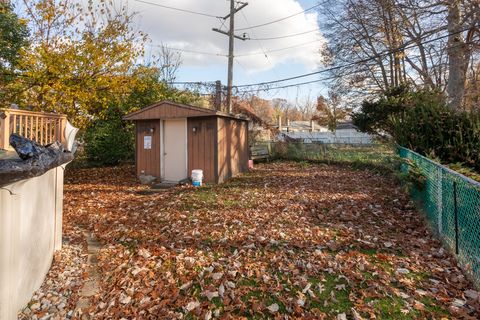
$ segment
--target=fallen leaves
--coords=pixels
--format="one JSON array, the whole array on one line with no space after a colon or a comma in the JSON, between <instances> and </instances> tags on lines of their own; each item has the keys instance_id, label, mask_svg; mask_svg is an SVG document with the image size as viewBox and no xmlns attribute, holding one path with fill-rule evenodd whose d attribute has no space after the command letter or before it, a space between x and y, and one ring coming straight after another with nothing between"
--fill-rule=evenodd
<instances>
[{"instance_id":1,"label":"fallen leaves","mask_svg":"<svg viewBox=\"0 0 480 320\"><path fill-rule=\"evenodd\" d=\"M103 244L98 258L102 273L102 292L95 297L95 308L90 313L97 318L157 318L180 319L189 314L200 319L256 317L327 318L332 319L407 318L478 317L478 296L457 267L455 262L432 236L400 187L386 177L367 171L356 171L346 167L288 163L273 163L259 166L255 170L221 185L196 188L185 186L154 194L142 195L143 186L138 186L131 167L76 170L70 173L65 190L66 231L81 223L90 229Z\"/></svg>"}]
</instances>

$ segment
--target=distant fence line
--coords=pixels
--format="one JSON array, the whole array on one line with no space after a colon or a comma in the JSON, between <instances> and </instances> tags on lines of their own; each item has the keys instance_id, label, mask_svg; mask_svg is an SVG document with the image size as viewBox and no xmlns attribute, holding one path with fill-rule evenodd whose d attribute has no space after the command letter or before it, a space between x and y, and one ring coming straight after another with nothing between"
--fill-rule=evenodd
<instances>
[{"instance_id":1,"label":"distant fence line","mask_svg":"<svg viewBox=\"0 0 480 320\"><path fill-rule=\"evenodd\" d=\"M411 195L421 206L426 215L428 221L438 236L455 254L460 264L468 273L477 286L480 286L480 183L477 182L439 164L408 149L400 147L398 151L400 156L405 159L409 159L426 179L425 184L421 187L415 187ZM403 164L403 171L409 170L408 165Z\"/></svg>"},{"instance_id":2,"label":"distant fence line","mask_svg":"<svg viewBox=\"0 0 480 320\"><path fill-rule=\"evenodd\" d=\"M365 161L371 164L380 163L392 155L392 152L383 152L386 146L379 144L360 144L356 143L352 144L342 143L315 143L293 142L278 141L274 142L270 141L261 141L253 144L250 149L252 159L274 159L297 160L306 160L330 162L350 162Z\"/></svg>"},{"instance_id":3,"label":"distant fence line","mask_svg":"<svg viewBox=\"0 0 480 320\"><path fill-rule=\"evenodd\" d=\"M365 145L374 144L373 139L370 135L362 133L353 134L325 132L315 132L311 133L305 132L291 132L293 133L283 134L283 140L287 142L289 138L297 142L302 143L312 143L335 144L340 144Z\"/></svg>"}]
</instances>

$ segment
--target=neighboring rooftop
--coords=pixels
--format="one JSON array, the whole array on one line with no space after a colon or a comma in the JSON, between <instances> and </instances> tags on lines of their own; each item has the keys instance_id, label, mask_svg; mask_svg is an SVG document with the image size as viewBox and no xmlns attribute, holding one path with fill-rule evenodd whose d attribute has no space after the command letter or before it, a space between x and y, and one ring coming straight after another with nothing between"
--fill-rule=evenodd
<instances>
[{"instance_id":1,"label":"neighboring rooftop","mask_svg":"<svg viewBox=\"0 0 480 320\"><path fill-rule=\"evenodd\" d=\"M339 130L344 130L351 129L358 130L358 128L351 122L339 122L336 129Z\"/></svg>"},{"instance_id":2,"label":"neighboring rooftop","mask_svg":"<svg viewBox=\"0 0 480 320\"><path fill-rule=\"evenodd\" d=\"M315 120L312 125L312 121L287 121L287 123L283 124L282 125L281 131L284 132L300 132L325 131L328 129L322 126L320 126Z\"/></svg>"}]
</instances>

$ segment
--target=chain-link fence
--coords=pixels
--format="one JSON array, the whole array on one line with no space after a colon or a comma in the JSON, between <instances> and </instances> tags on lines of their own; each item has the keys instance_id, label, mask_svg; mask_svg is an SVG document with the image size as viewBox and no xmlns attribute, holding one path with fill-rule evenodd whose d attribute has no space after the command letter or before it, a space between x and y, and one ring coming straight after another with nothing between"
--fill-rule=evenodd
<instances>
[{"instance_id":1,"label":"chain-link fence","mask_svg":"<svg viewBox=\"0 0 480 320\"><path fill-rule=\"evenodd\" d=\"M413 197L422 207L430 224L439 237L456 255L459 262L472 277L476 284L480 286L480 183L466 177L412 151L408 149L399 147L399 156L405 159L409 159L410 164L404 164L402 170L417 170L425 180L422 184L413 188Z\"/></svg>"}]
</instances>

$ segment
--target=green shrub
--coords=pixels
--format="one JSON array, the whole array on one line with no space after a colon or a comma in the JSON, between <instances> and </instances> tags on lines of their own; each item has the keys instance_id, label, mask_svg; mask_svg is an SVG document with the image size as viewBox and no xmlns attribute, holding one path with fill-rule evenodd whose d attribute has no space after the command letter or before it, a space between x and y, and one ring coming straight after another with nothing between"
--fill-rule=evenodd
<instances>
[{"instance_id":1,"label":"green shrub","mask_svg":"<svg viewBox=\"0 0 480 320\"><path fill-rule=\"evenodd\" d=\"M97 165L116 165L121 162L134 160L134 131L133 124L122 120L123 113L111 110L108 114L106 118L94 121L87 129L85 133L85 152L88 162Z\"/></svg>"},{"instance_id":2,"label":"green shrub","mask_svg":"<svg viewBox=\"0 0 480 320\"><path fill-rule=\"evenodd\" d=\"M433 90L421 90L413 91L404 86L389 91L375 101L367 101L363 102L360 110L353 115L354 124L363 132L383 134L388 134L400 145L432 158L436 158L445 163L460 163L466 166L480 170L480 111L467 112L454 110L448 107L444 94Z\"/></svg>"},{"instance_id":3,"label":"green shrub","mask_svg":"<svg viewBox=\"0 0 480 320\"><path fill-rule=\"evenodd\" d=\"M462 163L467 166L480 170L480 158L479 154L480 142L480 114L477 112L470 112L456 111L449 108L444 105L431 105L419 104L411 108L407 109L401 117L395 120L394 125L394 137L398 144L402 145L422 154L432 157L438 157L443 163Z\"/></svg>"}]
</instances>

